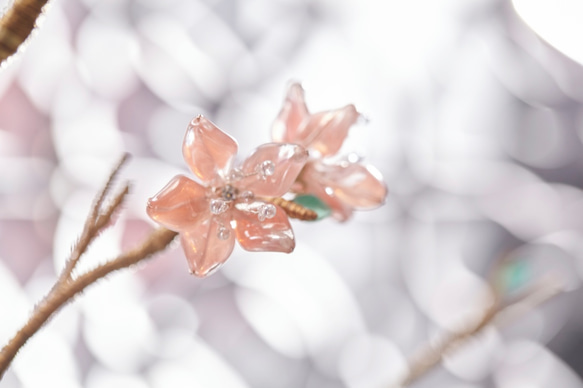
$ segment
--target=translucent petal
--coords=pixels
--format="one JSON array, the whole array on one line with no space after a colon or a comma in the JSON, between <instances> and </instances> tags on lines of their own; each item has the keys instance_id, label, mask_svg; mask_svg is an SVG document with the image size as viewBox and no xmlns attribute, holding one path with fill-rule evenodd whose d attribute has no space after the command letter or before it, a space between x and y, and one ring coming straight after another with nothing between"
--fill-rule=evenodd
<instances>
[{"instance_id":1,"label":"translucent petal","mask_svg":"<svg viewBox=\"0 0 583 388\"><path fill-rule=\"evenodd\" d=\"M146 212L155 221L161 225L171 230L180 231L191 226L209 207L206 197L206 188L194 181L182 175L176 176L163 188L153 197L148 200Z\"/></svg>"},{"instance_id":2,"label":"translucent petal","mask_svg":"<svg viewBox=\"0 0 583 388\"><path fill-rule=\"evenodd\" d=\"M333 155L337 153L341 147L347 135L350 128L358 119L359 115L354 105L348 105L343 108L331 111L317 113L310 116L310 118L302 132L298 134L299 142L308 148L317 151L323 156Z\"/></svg>"},{"instance_id":3,"label":"translucent petal","mask_svg":"<svg viewBox=\"0 0 583 388\"><path fill-rule=\"evenodd\" d=\"M214 216L202 219L193 225L187 230L181 232L181 243L189 265L190 270L195 276L203 277L208 275L226 261L232 252L235 240L235 234L229 224L228 219Z\"/></svg>"},{"instance_id":4,"label":"translucent petal","mask_svg":"<svg viewBox=\"0 0 583 388\"><path fill-rule=\"evenodd\" d=\"M332 211L332 216L337 220L341 222L347 221L352 216L352 208L341 201L333 194L333 190L325 183L323 183L319 172L311 168L305 168L300 177L304 184L298 191L312 194L324 202Z\"/></svg>"},{"instance_id":5,"label":"translucent petal","mask_svg":"<svg viewBox=\"0 0 583 388\"><path fill-rule=\"evenodd\" d=\"M183 155L192 172L205 182L213 182L221 176L221 171L227 170L238 149L238 145L234 139L221 130L214 124L200 114L189 123L183 144Z\"/></svg>"},{"instance_id":6,"label":"translucent petal","mask_svg":"<svg viewBox=\"0 0 583 388\"><path fill-rule=\"evenodd\" d=\"M286 193L294 182L307 160L308 155L305 149L299 145L289 144L280 144L270 143L259 147L246 159L241 168L241 170L246 177L242 179L238 185L240 189L243 188L250 190L257 196L268 196L279 197ZM267 163L269 166L267 174L265 167Z\"/></svg>"},{"instance_id":7,"label":"translucent petal","mask_svg":"<svg viewBox=\"0 0 583 388\"><path fill-rule=\"evenodd\" d=\"M251 204L239 204L233 212L233 217L236 222L236 233L237 239L242 248L249 251L269 251L291 253L295 247L295 243L294 234L285 211L279 207L275 206L276 211L275 215L260 222L258 216L253 210L261 207L262 202L256 202Z\"/></svg>"},{"instance_id":8,"label":"translucent petal","mask_svg":"<svg viewBox=\"0 0 583 388\"><path fill-rule=\"evenodd\" d=\"M297 132L300 128L304 126L309 114L308 113L304 98L304 91L299 83L293 83L289 89L283 106L278 116L274 122L272 128L272 137L275 142L284 143L297 143L301 145L306 145L296 142Z\"/></svg>"},{"instance_id":9,"label":"translucent petal","mask_svg":"<svg viewBox=\"0 0 583 388\"><path fill-rule=\"evenodd\" d=\"M316 195L331 207L335 218L343 220L349 217L351 208L362 210L375 208L383 204L388 192L387 188L382 179L379 172L371 166L367 166L356 163L344 163L336 165L328 165L321 163L309 163L304 170L300 178L304 183L306 191Z\"/></svg>"}]
</instances>

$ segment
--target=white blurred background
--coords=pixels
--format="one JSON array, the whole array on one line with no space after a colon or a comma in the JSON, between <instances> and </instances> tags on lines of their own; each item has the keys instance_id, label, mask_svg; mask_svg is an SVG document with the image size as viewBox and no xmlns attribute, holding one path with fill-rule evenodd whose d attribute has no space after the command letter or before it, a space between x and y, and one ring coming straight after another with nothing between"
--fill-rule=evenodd
<instances>
[{"instance_id":1,"label":"white blurred background","mask_svg":"<svg viewBox=\"0 0 583 388\"><path fill-rule=\"evenodd\" d=\"M94 195L124 150L134 155L123 175L134 187L116 227L103 234L85 257L87 267L111 257L142 239L154 226L145 216L145 201L185 167L180 150L186 124L201 112L239 140L241 156L270 139L270 126L279 110L290 79L303 82L310 111L320 111L354 103L369 121L353 127L345 150L357 152L382 172L391 192L386 205L374 211L357 213L346 225L327 220L311 224L294 223L298 247L292 255L244 252L238 247L220 271L203 281L189 275L183 254L177 246L135 270L122 272L94 286L66 308L25 346L0 385L4 388L86 387L90 388L241 387L266 388L372 388L388 386L406 369L406 358L442 331L453 330L474 318L492 302L491 278L504 293L518 292L548 273L563 279L569 291L502 330L490 329L413 386L418 387L583 387L583 307L582 303L583 241L583 7L578 0L413 0L407 1L341 0L53 0L27 49L0 74L0 347L15 332L35 303L49 289L79 232Z\"/></svg>"}]
</instances>

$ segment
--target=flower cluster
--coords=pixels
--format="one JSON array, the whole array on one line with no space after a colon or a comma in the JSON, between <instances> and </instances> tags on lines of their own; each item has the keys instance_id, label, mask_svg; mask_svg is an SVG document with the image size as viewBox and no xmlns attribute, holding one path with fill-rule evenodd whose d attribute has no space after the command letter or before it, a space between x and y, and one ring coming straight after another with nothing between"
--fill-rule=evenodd
<instances>
[{"instance_id":1,"label":"flower cluster","mask_svg":"<svg viewBox=\"0 0 583 388\"><path fill-rule=\"evenodd\" d=\"M326 203L332 211L332 215L339 221L346 221L351 215L353 210L362 210L375 208L383 203L387 194L387 187L383 182L380 174L374 167L345 159L338 158L338 153L348 133L349 128L356 122L360 115L352 104L336 110L309 114L304 99L304 92L300 84L295 83L290 86L284 105L273 126L272 135L274 141L280 143L285 142L298 144L308 149L310 157L300 174L294 187L294 191L312 194Z\"/></svg>"},{"instance_id":2,"label":"flower cluster","mask_svg":"<svg viewBox=\"0 0 583 388\"><path fill-rule=\"evenodd\" d=\"M349 129L360 116L352 104L334 111L309 114L304 101L303 90L299 84L292 84L283 107L273 126L273 143L261 145L238 166L232 166L238 147L236 141L203 116L198 116L189 123L183 144L183 156L198 182L182 175L177 176L148 201L147 212L152 219L164 227L179 232L182 246L192 273L198 276L205 276L222 264L231 255L236 239L243 249L250 251L272 251L289 253L295 248L295 240L288 217L312 211L296 203L283 199L283 195L307 196L329 210L337 220L344 221L349 218L353 210L373 208L382 204L387 194L387 190L378 172L371 167L348 161L334 162Z\"/></svg>"}]
</instances>

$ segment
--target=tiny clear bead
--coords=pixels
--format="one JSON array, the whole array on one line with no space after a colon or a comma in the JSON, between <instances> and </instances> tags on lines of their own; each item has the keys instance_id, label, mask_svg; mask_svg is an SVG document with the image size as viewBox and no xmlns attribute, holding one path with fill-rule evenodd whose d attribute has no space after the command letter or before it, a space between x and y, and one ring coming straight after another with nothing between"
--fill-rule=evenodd
<instances>
[{"instance_id":1,"label":"tiny clear bead","mask_svg":"<svg viewBox=\"0 0 583 388\"><path fill-rule=\"evenodd\" d=\"M296 160L297 161L301 160L306 157L310 156L310 155L309 151L299 146L296 146L296 148L294 151L294 155L292 156L292 160Z\"/></svg>"},{"instance_id":2,"label":"tiny clear bead","mask_svg":"<svg viewBox=\"0 0 583 388\"><path fill-rule=\"evenodd\" d=\"M210 203L210 209L211 213L216 215L224 213L227 210L229 206L228 202L225 201L220 199L212 199Z\"/></svg>"},{"instance_id":3,"label":"tiny clear bead","mask_svg":"<svg viewBox=\"0 0 583 388\"><path fill-rule=\"evenodd\" d=\"M232 169L229 175L229 178L233 181L239 180L243 178L244 177L244 173L239 169L235 168L236 169Z\"/></svg>"},{"instance_id":4,"label":"tiny clear bead","mask_svg":"<svg viewBox=\"0 0 583 388\"><path fill-rule=\"evenodd\" d=\"M217 236L219 239L220 240L227 240L230 236L230 230L227 228L223 226L218 227Z\"/></svg>"},{"instance_id":5,"label":"tiny clear bead","mask_svg":"<svg viewBox=\"0 0 583 388\"><path fill-rule=\"evenodd\" d=\"M239 198L244 201L247 202L253 199L254 198L254 194L252 191L246 190L239 194L238 198Z\"/></svg>"},{"instance_id":6,"label":"tiny clear bead","mask_svg":"<svg viewBox=\"0 0 583 388\"><path fill-rule=\"evenodd\" d=\"M264 221L266 219L270 219L274 217L276 213L276 209L274 205L272 204L263 204L258 210L258 218L260 221Z\"/></svg>"},{"instance_id":7,"label":"tiny clear bead","mask_svg":"<svg viewBox=\"0 0 583 388\"><path fill-rule=\"evenodd\" d=\"M275 164L270 160L266 160L257 166L257 170L259 174L263 177L271 176L274 174L275 170Z\"/></svg>"}]
</instances>

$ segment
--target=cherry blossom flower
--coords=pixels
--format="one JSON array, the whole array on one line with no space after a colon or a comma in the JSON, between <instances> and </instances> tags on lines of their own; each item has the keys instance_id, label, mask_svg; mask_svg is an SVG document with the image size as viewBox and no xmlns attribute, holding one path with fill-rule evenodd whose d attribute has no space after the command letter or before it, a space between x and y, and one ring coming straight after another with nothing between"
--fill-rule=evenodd
<instances>
[{"instance_id":1,"label":"cherry blossom flower","mask_svg":"<svg viewBox=\"0 0 583 388\"><path fill-rule=\"evenodd\" d=\"M200 179L201 184L183 175L176 176L158 193L147 202L147 214L162 226L180 233L181 243L192 273L198 276L205 276L222 264L231 254L236 238L242 248L249 251L263 251L292 252L295 246L294 236L286 213L279 207L266 201L261 197L280 197L289 190L307 160L307 151L299 145L270 143L258 147L237 169L231 166L238 149L236 141L203 116L198 116L190 122L183 143L183 156L192 172Z\"/></svg>"},{"instance_id":2,"label":"cherry blossom flower","mask_svg":"<svg viewBox=\"0 0 583 388\"><path fill-rule=\"evenodd\" d=\"M339 109L310 114L306 106L303 89L299 83L293 83L289 89L283 107L273 125L272 132L273 141L298 144L309 150L310 158L302 170L294 187L294 192L311 194L319 198L331 208L333 217L340 221L346 221L354 210L372 209L383 204L388 192L380 174L374 167L346 159L338 158L338 153L351 127L360 116L353 104Z\"/></svg>"}]
</instances>

